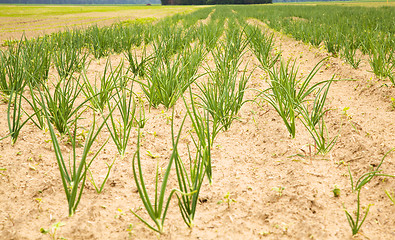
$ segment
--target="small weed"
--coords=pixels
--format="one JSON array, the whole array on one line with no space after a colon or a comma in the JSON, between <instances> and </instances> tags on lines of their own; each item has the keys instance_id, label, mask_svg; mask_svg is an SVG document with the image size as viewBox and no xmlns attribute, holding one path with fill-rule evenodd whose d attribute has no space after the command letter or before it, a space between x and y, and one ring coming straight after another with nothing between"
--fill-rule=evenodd
<instances>
[{"instance_id":1,"label":"small weed","mask_svg":"<svg viewBox=\"0 0 395 240\"><path fill-rule=\"evenodd\" d=\"M130 223L126 230L128 232L129 238L131 238L134 232L133 231L133 225L131 224Z\"/></svg>"},{"instance_id":2,"label":"small weed","mask_svg":"<svg viewBox=\"0 0 395 240\"><path fill-rule=\"evenodd\" d=\"M352 119L352 116L347 113L347 112L350 108L349 107L345 107L345 109L344 107L342 111L343 115L344 116L347 118L345 119Z\"/></svg>"},{"instance_id":3,"label":"small weed","mask_svg":"<svg viewBox=\"0 0 395 240\"><path fill-rule=\"evenodd\" d=\"M285 188L281 186L279 187L274 187L271 189L275 191L279 194L277 195L281 197L283 193L283 190L285 190Z\"/></svg>"},{"instance_id":4,"label":"small weed","mask_svg":"<svg viewBox=\"0 0 395 240\"><path fill-rule=\"evenodd\" d=\"M340 189L335 185L333 190L332 191L334 195L334 197L339 197L340 195Z\"/></svg>"},{"instance_id":5,"label":"small weed","mask_svg":"<svg viewBox=\"0 0 395 240\"><path fill-rule=\"evenodd\" d=\"M54 224L53 224L51 228L49 229L47 229L41 228L40 231L42 234L49 234L53 240L58 239L56 236L56 233L59 228L65 226L65 223L61 222L59 222Z\"/></svg>"},{"instance_id":6,"label":"small weed","mask_svg":"<svg viewBox=\"0 0 395 240\"><path fill-rule=\"evenodd\" d=\"M227 203L229 209L231 204L231 203L236 202L236 200L231 198L230 193L231 192L227 192L227 194L222 198L225 200L221 200L216 203L219 204L220 204L224 202Z\"/></svg>"},{"instance_id":7,"label":"small weed","mask_svg":"<svg viewBox=\"0 0 395 240\"><path fill-rule=\"evenodd\" d=\"M116 219L119 219L122 215L126 215L125 214L122 209L118 208L117 210L117 214L113 217Z\"/></svg>"}]
</instances>

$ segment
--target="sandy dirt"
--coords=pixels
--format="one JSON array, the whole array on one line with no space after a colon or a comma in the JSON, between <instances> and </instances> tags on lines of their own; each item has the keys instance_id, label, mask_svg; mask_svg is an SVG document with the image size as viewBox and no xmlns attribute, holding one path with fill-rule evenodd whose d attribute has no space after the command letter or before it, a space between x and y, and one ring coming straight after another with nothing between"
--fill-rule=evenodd
<instances>
[{"instance_id":1,"label":"sandy dirt","mask_svg":"<svg viewBox=\"0 0 395 240\"><path fill-rule=\"evenodd\" d=\"M378 79L371 73L368 62L364 61L356 71L339 58L329 57L313 81L329 80L333 75L340 80L333 83L330 89L327 104L329 112L325 117L330 137L339 134L338 142L326 156L315 155L313 140L302 124L298 121L296 139L291 139L282 120L270 105L263 103L259 106L250 102L245 104L229 130L218 135L213 147L213 182L211 186L205 181L201 191L194 227L190 230L183 222L174 197L172 201L165 224L165 233L160 235L150 230L128 210L132 209L147 218L133 179L132 157L136 149L136 130L132 134L126 157L121 160L114 145L110 140L92 166L92 172L99 183L106 174L106 163L116 161L102 194L97 194L91 183L87 182L81 202L74 216L68 217L67 204L49 133L38 129L31 124L27 124L16 144L12 146L7 138L0 142L0 168L7 169L0 172L0 239L51 239L52 235L40 233L40 228L51 229L53 225L60 222L65 224L57 229L55 239L78 239L395 239L395 206L385 194L385 190L395 193L395 179L380 177L375 178L361 191L361 203L365 212L367 204L373 204L359 234L353 238L344 211L344 206L352 213L356 208L356 194L351 191L347 164L355 179L378 164L385 153L395 146L395 112L390 99L395 96L395 88L387 81ZM151 190L154 185L154 174L157 162L163 174L171 151L171 137L169 118L172 112L161 107L150 110L146 104L148 122L142 131L143 139L142 149L144 176ZM329 56L326 52L294 40L276 32L276 48L282 51L284 60L289 58L296 59L300 74L305 75L324 57ZM244 57L244 64L248 63L248 70L253 72L249 84L250 89L265 89L267 76L258 66L258 61L249 50ZM103 71L106 60L91 61L88 74L92 82ZM381 168L384 173L395 174L395 153L387 155ZM175 107L175 123L178 127L186 111L180 98ZM181 156L186 159L187 130L191 128L188 120L181 137L180 148ZM0 115L0 135L5 136L8 132L6 114ZM104 129L92 151L96 151L109 135ZM175 172L173 168L168 190L176 186ZM244 99L254 99L258 93L249 89ZM92 121L92 114L80 124L87 129ZM111 56L114 67L124 56ZM332 191L337 186L340 190L340 196L335 198ZM61 149L70 151L70 146L64 141ZM0 112L6 112L7 104L1 103ZM56 79L56 71L51 69L51 79ZM208 56L205 64L212 65L212 58ZM146 155L147 151L151 152L156 158ZM204 82L207 76L197 79Z\"/></svg>"}]
</instances>

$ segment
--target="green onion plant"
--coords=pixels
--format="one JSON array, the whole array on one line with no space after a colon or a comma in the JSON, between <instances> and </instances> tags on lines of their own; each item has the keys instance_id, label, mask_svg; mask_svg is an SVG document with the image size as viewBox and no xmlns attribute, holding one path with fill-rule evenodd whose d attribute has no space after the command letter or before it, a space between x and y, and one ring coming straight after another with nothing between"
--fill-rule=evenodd
<instances>
[{"instance_id":1,"label":"green onion plant","mask_svg":"<svg viewBox=\"0 0 395 240\"><path fill-rule=\"evenodd\" d=\"M357 44L355 39L349 39L351 40L347 40L344 42L344 46L340 54L346 61L348 63L355 69L357 69L359 66L361 62L361 58L357 56L357 51L360 47Z\"/></svg>"},{"instance_id":2,"label":"green onion plant","mask_svg":"<svg viewBox=\"0 0 395 240\"><path fill-rule=\"evenodd\" d=\"M65 133L70 140L72 148L68 161L65 158L66 153L62 150L56 133L52 125L49 109L45 106L44 109L51 138L53 144L54 150L60 173L63 186L68 204L69 216L72 216L75 212L81 199L85 185L88 170L91 165L105 145L107 141L97 150L93 156L89 159L90 152L93 145L105 123L106 119L101 123L97 124L95 119L95 115L93 112L93 122L84 143L82 153L77 154L78 143L76 138L77 136L77 124L78 118L75 119L75 124L70 128L67 124L65 127ZM42 101L45 101L42 95Z\"/></svg>"},{"instance_id":3,"label":"green onion plant","mask_svg":"<svg viewBox=\"0 0 395 240\"><path fill-rule=\"evenodd\" d=\"M147 56L146 53L146 49L145 46L139 60L137 54L130 49L125 55L129 63L129 70L136 76L144 77L145 73L145 70L146 66L148 63L152 58L151 56Z\"/></svg>"},{"instance_id":4,"label":"green onion plant","mask_svg":"<svg viewBox=\"0 0 395 240\"><path fill-rule=\"evenodd\" d=\"M51 52L49 40L47 36L42 37L44 38L40 38L29 40L25 39L23 42L23 58L25 62L24 64L26 73L26 82L27 80L31 86L37 87L44 81L48 79L49 70L51 63L52 54Z\"/></svg>"},{"instance_id":5,"label":"green onion plant","mask_svg":"<svg viewBox=\"0 0 395 240\"><path fill-rule=\"evenodd\" d=\"M219 123L223 126L224 130L228 130L242 106L247 102L243 100L249 78L251 77L252 72L246 75L248 63L239 75L239 69L242 62L242 57L249 40L243 37L243 32L239 30L235 30L233 31L228 31L227 34L226 43L222 43L212 52L215 64L215 69L208 69L209 78L208 82L197 85L200 90L200 94L197 95L201 102L200 104L209 112L215 125Z\"/></svg>"},{"instance_id":6,"label":"green onion plant","mask_svg":"<svg viewBox=\"0 0 395 240\"><path fill-rule=\"evenodd\" d=\"M77 48L71 44L66 44L61 48L55 51L53 56L54 64L58 72L59 78L63 79L67 79L71 77L75 72L79 72L83 70L86 66L87 56L88 58L88 53L81 48Z\"/></svg>"},{"instance_id":7,"label":"green onion plant","mask_svg":"<svg viewBox=\"0 0 395 240\"><path fill-rule=\"evenodd\" d=\"M297 79L298 69L295 60L292 64L290 60L285 64L282 60L278 69L275 65L270 69L267 70L270 79L269 88L261 92L263 99L267 101L277 112L285 123L286 127L292 138L294 138L296 133L296 121L298 114L298 109L302 103L306 101L308 96L321 84L325 81L321 82L309 86L312 79L319 70L324 59L315 65L306 78Z\"/></svg>"},{"instance_id":8,"label":"green onion plant","mask_svg":"<svg viewBox=\"0 0 395 240\"><path fill-rule=\"evenodd\" d=\"M375 75L379 77L386 78L387 78L387 76L395 87L395 54L393 50L387 45L381 42L379 42L375 41L376 47L369 56L369 62L373 71Z\"/></svg>"},{"instance_id":9,"label":"green onion plant","mask_svg":"<svg viewBox=\"0 0 395 240\"><path fill-rule=\"evenodd\" d=\"M24 112L22 108L22 98L23 92L27 84L26 77L26 63L23 58L23 52L21 42L19 42L17 46L12 46L8 47L7 52L1 54L2 67L0 79L0 87L1 91L5 94L8 100L7 111L7 119L9 131L8 135L2 138L3 139L9 136L11 137L11 143L14 144L17 140L20 132L23 126L30 120L33 115L24 120L22 118Z\"/></svg>"},{"instance_id":10,"label":"green onion plant","mask_svg":"<svg viewBox=\"0 0 395 240\"><path fill-rule=\"evenodd\" d=\"M94 187L96 191L96 192L100 194L103 190L106 183L110 175L111 170L114 165L116 159L115 157L111 164L106 163L107 168L107 172L105 177L100 185L95 182L97 181L95 181L92 173L90 169L88 168L89 173L90 177L90 181Z\"/></svg>"},{"instance_id":11,"label":"green onion plant","mask_svg":"<svg viewBox=\"0 0 395 240\"><path fill-rule=\"evenodd\" d=\"M0 89L4 94L9 95L13 92L14 93L22 93L26 85L26 68L25 63L23 56L23 46L20 41L16 46L11 46L7 48L5 52L2 52L1 56L0 85Z\"/></svg>"},{"instance_id":12,"label":"green onion plant","mask_svg":"<svg viewBox=\"0 0 395 240\"><path fill-rule=\"evenodd\" d=\"M19 93L13 90L10 93L8 102L7 113L7 118L9 130L9 135L11 138L11 143L14 144L17 140L20 132L22 128L34 115L34 114L30 115L27 119L23 120L22 119L23 114L22 105L22 93Z\"/></svg>"},{"instance_id":13,"label":"green onion plant","mask_svg":"<svg viewBox=\"0 0 395 240\"><path fill-rule=\"evenodd\" d=\"M22 93L22 98L29 104L33 111L33 113L28 112L23 109L24 113L28 116L33 123L35 125L39 128L39 129L44 130L46 126L45 122L45 115L43 111L41 98L40 97L40 89L37 89L36 83L28 82L28 86L29 92L28 96L26 98Z\"/></svg>"},{"instance_id":14,"label":"green onion plant","mask_svg":"<svg viewBox=\"0 0 395 240\"><path fill-rule=\"evenodd\" d=\"M113 44L114 39L112 34L111 27L105 26L107 27L99 27L96 25L92 25L94 26L89 27L87 31L87 35L88 43L90 51L96 59L100 59L100 58L108 56L111 52L111 47Z\"/></svg>"},{"instance_id":15,"label":"green onion plant","mask_svg":"<svg viewBox=\"0 0 395 240\"><path fill-rule=\"evenodd\" d=\"M211 184L212 179L211 158L211 152L212 140L215 136L211 136L209 114L207 111L202 115L191 98L191 109L190 110L184 98L185 105L187 108L187 112L192 124L193 132L196 134L194 138L191 130L190 134L193 144L194 149L196 150L196 154L192 154L188 145L189 166L186 168L178 152L176 157L175 164L179 188L185 194L177 195L179 206L183 220L184 220L188 227L192 227L198 204L200 191L205 175L207 175ZM193 96L190 90L190 96Z\"/></svg>"},{"instance_id":16,"label":"green onion plant","mask_svg":"<svg viewBox=\"0 0 395 240\"><path fill-rule=\"evenodd\" d=\"M116 108L120 115L120 119L116 119L111 113L109 117L110 124L106 123L107 127L116 146L119 154L124 157L131 133L134 126L138 125L136 119L137 111L136 113L137 104L134 98L133 93L133 82L130 90L125 87L121 88L115 88L115 100L116 102L114 108ZM122 76L123 81L127 81L126 76ZM140 120L142 121L146 121L144 120L141 115Z\"/></svg>"},{"instance_id":17,"label":"green onion plant","mask_svg":"<svg viewBox=\"0 0 395 240\"><path fill-rule=\"evenodd\" d=\"M168 196L166 202L165 200L166 190L170 173L172 168L173 162L177 160L178 153L177 152L177 148L181 134L181 131L185 121L185 116L179 129L177 137L174 134L174 125L172 117L172 144L173 148L165 173L164 173L162 182L159 191L159 174L158 165L156 170L155 185L155 189L154 198L150 197L147 190L142 171L141 160L141 155L140 144L141 140L140 133L140 128L138 128L137 149L134 155L132 163L135 182L138 190L139 195L149 216L154 223L153 225L149 223L136 213L137 212L130 210L133 214L151 229L162 234L163 230L163 226L172 196L177 192L181 192L179 190L173 189ZM136 160L137 162L137 170L136 167ZM174 116L174 110L173 112L173 118Z\"/></svg>"},{"instance_id":18,"label":"green onion plant","mask_svg":"<svg viewBox=\"0 0 395 240\"><path fill-rule=\"evenodd\" d=\"M103 75L100 78L100 82L98 83L96 78L94 84L91 84L87 76L85 71L82 71L83 86L81 88L82 92L89 101L94 109L100 112L102 112L107 104L110 100L112 98L114 89L118 87L118 82L122 76L123 72L123 63L121 62L114 70L112 69L110 59L108 58L105 66Z\"/></svg>"},{"instance_id":19,"label":"green onion plant","mask_svg":"<svg viewBox=\"0 0 395 240\"><path fill-rule=\"evenodd\" d=\"M317 87L317 92L315 95L313 103L311 107L306 104L307 101L299 104L297 111L301 117L300 119L301 121L315 141L315 146L317 150L317 153L326 154L332 149L336 142L338 138L339 134L332 138L333 139L328 139L328 133L326 125L324 119L324 115L330 110L324 110L326 98L331 84L333 79L332 79L324 83L321 87Z\"/></svg>"},{"instance_id":20,"label":"green onion plant","mask_svg":"<svg viewBox=\"0 0 395 240\"><path fill-rule=\"evenodd\" d=\"M148 64L148 68L146 74L147 79L146 83L139 81L140 84L151 106L155 108L159 106L159 104L163 104L167 109L173 106L179 98L185 91L198 77L196 73L199 66L204 56L205 52L196 47L191 50L187 48L180 54L176 55L173 60L169 59L167 54L166 49L155 49L154 59Z\"/></svg>"},{"instance_id":21,"label":"green onion plant","mask_svg":"<svg viewBox=\"0 0 395 240\"><path fill-rule=\"evenodd\" d=\"M250 43L250 47L252 51L255 55L260 63L262 68L269 69L273 67L275 63L280 59L281 53L273 54L274 42L274 34L265 33L257 26L253 27L249 26L244 29L251 40Z\"/></svg>"},{"instance_id":22,"label":"green onion plant","mask_svg":"<svg viewBox=\"0 0 395 240\"><path fill-rule=\"evenodd\" d=\"M363 216L361 212L360 199L360 193L364 185L365 185L371 181L375 176L394 177L395 177L394 175L384 174L380 172L383 170L380 170L381 165L382 165L384 160L388 154L394 150L395 149L392 149L386 153L381 160L377 167L371 171L364 174L354 183L350 168L348 168L350 177L351 185L351 189L353 193L357 192L357 209L355 215L355 220L353 217L346 209L344 209L347 219L352 231L353 236L354 235L358 233L368 214L370 208L369 204Z\"/></svg>"},{"instance_id":23,"label":"green onion plant","mask_svg":"<svg viewBox=\"0 0 395 240\"><path fill-rule=\"evenodd\" d=\"M54 86L54 92L49 88L48 84L43 84L43 96L46 101L42 101L41 106L43 107L45 103L47 109L50 121L58 131L62 134L67 133L67 129L72 125L75 125L77 120L81 116L82 112L78 112L85 107L85 103L90 100L89 98L81 103L76 102L81 94L84 85L81 81L81 76L77 78L73 77L69 79L63 78L59 79L58 81Z\"/></svg>"}]
</instances>

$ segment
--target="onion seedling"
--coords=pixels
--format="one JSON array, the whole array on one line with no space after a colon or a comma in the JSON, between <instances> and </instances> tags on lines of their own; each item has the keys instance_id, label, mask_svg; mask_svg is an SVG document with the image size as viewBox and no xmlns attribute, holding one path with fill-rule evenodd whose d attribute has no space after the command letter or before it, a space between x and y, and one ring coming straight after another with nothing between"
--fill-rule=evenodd
<instances>
[{"instance_id":1,"label":"onion seedling","mask_svg":"<svg viewBox=\"0 0 395 240\"><path fill-rule=\"evenodd\" d=\"M218 121L210 121L210 115L209 111L205 108L205 112L202 117L202 115L197 108L191 88L189 88L190 97L191 103L191 108L190 110L185 100L184 101L185 107L186 105L188 115L192 123L192 127L198 138L198 141L193 141L195 146L197 150L201 149L200 152L203 153L201 156L204 161L203 161L207 177L211 185L212 182L211 151L215 139L217 135L223 128L223 126L220 127Z\"/></svg>"},{"instance_id":2,"label":"onion seedling","mask_svg":"<svg viewBox=\"0 0 395 240\"><path fill-rule=\"evenodd\" d=\"M106 119L100 124L96 124L95 115L94 113L93 122L87 136L86 137L82 153L77 155L77 126L78 116L75 116L74 125L71 130L68 124L64 126L64 132L70 140L72 148L72 152L68 162L65 161L65 155L61 148L56 134L52 124L52 119L50 115L50 110L44 103L43 105L45 114L54 149L55 154L59 169L63 186L68 204L69 216L72 216L75 212L81 199L85 185L88 169L105 145L108 140L103 144L90 160L88 158L89 153L92 146L102 129L107 119ZM41 95L43 103L45 101L43 95Z\"/></svg>"},{"instance_id":3,"label":"onion seedling","mask_svg":"<svg viewBox=\"0 0 395 240\"><path fill-rule=\"evenodd\" d=\"M215 47L224 30L224 20L219 21L211 20L210 20L207 25L205 24L200 24L200 25L197 29L197 37L199 41L200 45L204 45L207 50L210 51Z\"/></svg>"},{"instance_id":4,"label":"onion seedling","mask_svg":"<svg viewBox=\"0 0 395 240\"><path fill-rule=\"evenodd\" d=\"M167 109L173 106L179 98L185 91L197 78L196 72L200 63L204 56L205 52L196 47L191 50L187 49L175 57L173 61L170 60L166 49L160 48L155 48L154 60L148 65L148 69L146 73L147 78L147 82L145 83L138 81L142 88L152 107L156 108L162 103Z\"/></svg>"},{"instance_id":5,"label":"onion seedling","mask_svg":"<svg viewBox=\"0 0 395 240\"><path fill-rule=\"evenodd\" d=\"M134 211L130 210L133 214L151 229L157 232L162 233L164 223L169 206L171 198L175 193L180 191L176 189L172 189L165 203L165 197L168 180L172 166L174 161L176 161L178 155L177 150L177 146L181 135L181 131L185 121L185 116L176 137L175 138L174 131L174 125L173 120L171 129L172 133L172 143L173 147L172 151L161 185L159 194L158 192L159 182L159 178L158 165L156 170L155 185L155 192L154 203L148 194L142 171L141 161L140 138L140 128L138 128L137 149L133 157L133 162L132 160L134 177L135 181L138 191L140 197L149 216L153 221L155 225L151 225ZM137 170L136 167L136 159L137 161ZM174 116L174 109L173 114Z\"/></svg>"},{"instance_id":6,"label":"onion seedling","mask_svg":"<svg viewBox=\"0 0 395 240\"><path fill-rule=\"evenodd\" d=\"M90 100L89 98L77 105L76 104L78 98L85 84L80 84L80 77L76 79L73 77L70 79L62 78L54 85L55 89L52 94L49 88L46 84L42 85L44 90L43 95L45 99L45 102L42 102L42 105L46 104L46 105L51 123L54 124L55 128L62 134L66 133L68 127L75 123L81 114L77 112L84 107L86 102Z\"/></svg>"},{"instance_id":7,"label":"onion seedling","mask_svg":"<svg viewBox=\"0 0 395 240\"><path fill-rule=\"evenodd\" d=\"M29 83L34 87L38 87L40 84L48 79L49 69L51 64L51 60L52 56L49 41L47 36L42 37L44 38L40 38L29 40L25 39L23 43L23 52L22 50L23 55L24 63L26 74L26 78Z\"/></svg>"},{"instance_id":8,"label":"onion seedling","mask_svg":"<svg viewBox=\"0 0 395 240\"><path fill-rule=\"evenodd\" d=\"M188 115L191 120L193 129L197 136L197 138L190 134L196 153L192 154L188 145L189 167L189 175L178 152L175 162L177 177L180 191L184 192L181 196L177 195L179 206L183 220L190 227L192 227L198 203L200 190L206 173L211 183L212 172L211 169L211 148L212 144L211 142L209 114L207 113L202 116L201 115L196 108L192 99L192 110L189 109L184 98L184 102L187 108ZM191 91L189 96L192 96Z\"/></svg>"},{"instance_id":9,"label":"onion seedling","mask_svg":"<svg viewBox=\"0 0 395 240\"><path fill-rule=\"evenodd\" d=\"M34 87L32 83L29 82L28 86L29 88L29 93L30 99L22 95L23 99L28 103L33 110L33 114L30 114L24 110L23 110L25 114L27 114L32 121L34 125L36 125L39 129L44 130L46 125L45 124L45 117L41 103L42 104L40 97L39 90L38 90ZM35 116L34 118L32 117Z\"/></svg>"},{"instance_id":10,"label":"onion seedling","mask_svg":"<svg viewBox=\"0 0 395 240\"><path fill-rule=\"evenodd\" d=\"M354 183L350 168L348 167L350 178L351 184L351 188L353 192L357 192L357 209L355 215L355 220L350 213L345 209L344 209L347 219L352 231L353 236L354 235L358 233L367 216L369 211L370 206L369 204L364 215L361 215L360 197L360 193L364 185L365 185L371 181L373 177L377 176L394 177L395 177L394 175L385 174L379 173L381 172L380 168L383 162L386 157L390 152L394 151L394 149L392 149L386 153L381 160L381 161L376 168L372 171L366 173L361 176L354 185Z\"/></svg>"},{"instance_id":11,"label":"onion seedling","mask_svg":"<svg viewBox=\"0 0 395 240\"><path fill-rule=\"evenodd\" d=\"M241 108L247 101L243 100L245 92L247 88L247 83L252 73L246 75L247 69L247 65L245 66L240 77L239 72L239 68L241 64L244 51L248 43L248 39L243 39L243 32L242 32L236 30L227 32L227 36L226 43L221 43L213 52L214 61L216 66L214 70L209 70L209 82L197 85L201 93L197 97L201 100L201 104L205 109L209 111L215 125L219 122L223 127L227 131Z\"/></svg>"},{"instance_id":12,"label":"onion seedling","mask_svg":"<svg viewBox=\"0 0 395 240\"><path fill-rule=\"evenodd\" d=\"M133 53L131 49L125 53L125 55L129 62L129 70L136 76L144 77L145 73L145 69L147 64L153 58L150 56L146 56L146 50L145 45L142 53L140 57L140 61L139 61L136 53Z\"/></svg>"},{"instance_id":13,"label":"onion seedling","mask_svg":"<svg viewBox=\"0 0 395 240\"><path fill-rule=\"evenodd\" d=\"M328 133L324 119L324 114L330 110L324 110L325 103L330 86L333 81L333 77L332 79L326 82L320 82L324 85L320 88L319 88L314 99L314 102L310 111L308 106L303 102L298 106L297 111L301 116L300 120L309 132L315 141L315 145L319 153L324 154L328 153L333 147L336 143L340 132L334 137L330 140L328 140Z\"/></svg>"},{"instance_id":14,"label":"onion seedling","mask_svg":"<svg viewBox=\"0 0 395 240\"><path fill-rule=\"evenodd\" d=\"M250 43L250 47L252 51L255 55L260 63L262 68L269 69L273 67L280 57L281 53L272 54L274 44L273 37L274 39L274 34L263 33L259 27L251 27L249 26L245 28L246 35L247 34L251 40Z\"/></svg>"},{"instance_id":15,"label":"onion seedling","mask_svg":"<svg viewBox=\"0 0 395 240\"><path fill-rule=\"evenodd\" d=\"M81 75L84 81L83 85L81 89L85 96L90 102L93 108L98 111L102 112L107 103L109 102L113 95L113 91L118 85L118 81L122 76L123 72L123 63L119 64L113 72L111 65L109 57L105 66L103 75L100 78L100 84L97 84L96 79L94 85L92 85L86 75L84 70Z\"/></svg>"},{"instance_id":16,"label":"onion seedling","mask_svg":"<svg viewBox=\"0 0 395 240\"><path fill-rule=\"evenodd\" d=\"M12 46L8 47L6 52L2 52L0 55L1 59L0 68L1 66L0 73L0 91L10 96L12 90L15 93L21 93L26 85L26 63L23 58L23 47L22 42L19 42L17 46Z\"/></svg>"},{"instance_id":17,"label":"onion seedling","mask_svg":"<svg viewBox=\"0 0 395 240\"><path fill-rule=\"evenodd\" d=\"M82 70L85 66L88 54L83 52L82 48L77 48L70 43L65 45L59 49L54 52L54 64L57 70L60 79L69 79L74 73Z\"/></svg>"},{"instance_id":18,"label":"onion seedling","mask_svg":"<svg viewBox=\"0 0 395 240\"><path fill-rule=\"evenodd\" d=\"M96 59L99 59L103 57L108 56L111 52L111 47L113 44L114 39L113 38L111 28L107 26L103 27L99 27L96 25L94 25L87 29L88 40L88 44L92 54L93 54Z\"/></svg>"},{"instance_id":19,"label":"onion seedling","mask_svg":"<svg viewBox=\"0 0 395 240\"><path fill-rule=\"evenodd\" d=\"M343 51L341 53L342 56L346 61L348 63L355 69L357 69L361 62L361 58L357 56L357 49L359 48L361 48L357 45L356 40L352 39L350 40L345 40L344 43Z\"/></svg>"},{"instance_id":20,"label":"onion seedling","mask_svg":"<svg viewBox=\"0 0 395 240\"><path fill-rule=\"evenodd\" d=\"M88 170L90 174L90 180L96 191L96 192L100 194L103 190L104 187L108 179L112 168L115 162L116 158L115 157L111 164L106 163L107 167L107 172L105 177L99 187L98 185L97 185L93 177L93 175L90 169L88 167Z\"/></svg>"},{"instance_id":21,"label":"onion seedling","mask_svg":"<svg viewBox=\"0 0 395 240\"><path fill-rule=\"evenodd\" d=\"M7 110L7 118L9 130L9 134L5 137L10 136L13 145L16 141L22 128L35 114L30 115L26 120L22 120L23 111L22 110L22 93L18 93L13 90L10 92Z\"/></svg>"},{"instance_id":22,"label":"onion seedling","mask_svg":"<svg viewBox=\"0 0 395 240\"><path fill-rule=\"evenodd\" d=\"M372 50L370 57L369 55L369 62L373 71L376 76L386 78L387 76L395 87L395 56L393 48L392 51L385 41L381 42L382 41L373 43L371 43L377 46Z\"/></svg>"},{"instance_id":23,"label":"onion seedling","mask_svg":"<svg viewBox=\"0 0 395 240\"><path fill-rule=\"evenodd\" d=\"M265 100L275 109L282 119L292 138L295 138L296 130L296 118L298 115L298 108L300 108L301 104L307 100L306 98L321 84L323 84L325 81L320 82L309 86L312 79L319 70L322 65L322 62L327 58L324 58L313 68L305 79L297 79L298 68L296 68L296 61L294 61L292 65L290 60L285 64L282 60L278 70L275 66L267 71L270 77L269 88L261 92Z\"/></svg>"},{"instance_id":24,"label":"onion seedling","mask_svg":"<svg viewBox=\"0 0 395 240\"><path fill-rule=\"evenodd\" d=\"M116 102L114 108L118 109L121 116L120 120L114 118L113 114L110 114L110 124L106 123L107 127L116 146L119 154L124 157L129 140L132 128L137 124L136 117L136 103L133 96L133 83L130 90L125 87L121 88L115 88L116 93L115 94ZM120 81L127 81L125 76L121 76ZM122 83L122 85L126 85L126 83ZM108 104L110 109L109 101ZM143 108L143 106L140 107Z\"/></svg>"},{"instance_id":25,"label":"onion seedling","mask_svg":"<svg viewBox=\"0 0 395 240\"><path fill-rule=\"evenodd\" d=\"M0 87L1 91L8 95L7 118L9 133L7 136L2 138L3 139L10 136L13 145L16 141L22 128L34 115L34 113L25 120L22 120L22 116L24 111L22 109L22 96L24 89L27 85L26 76L26 63L23 59L23 54L21 48L22 47L21 42L15 48L12 46L8 48L8 52L6 54L2 54L2 64L5 64L0 71Z\"/></svg>"}]
</instances>

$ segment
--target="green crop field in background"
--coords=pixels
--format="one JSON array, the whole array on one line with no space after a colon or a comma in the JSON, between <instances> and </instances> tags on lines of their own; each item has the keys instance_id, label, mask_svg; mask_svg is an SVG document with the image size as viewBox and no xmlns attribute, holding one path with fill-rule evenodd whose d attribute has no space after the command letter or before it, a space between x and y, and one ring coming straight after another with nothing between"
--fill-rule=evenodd
<instances>
[{"instance_id":1,"label":"green crop field in background","mask_svg":"<svg viewBox=\"0 0 395 240\"><path fill-rule=\"evenodd\" d=\"M307 2L309 1L303 2L277 2L272 4L279 5L302 5L300 4L307 5L338 5L359 6L373 7L388 6L395 6L395 0L354 0L356 1L350 0L352 1L332 1L312 2Z\"/></svg>"}]
</instances>

